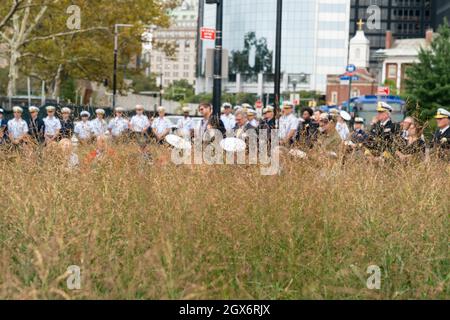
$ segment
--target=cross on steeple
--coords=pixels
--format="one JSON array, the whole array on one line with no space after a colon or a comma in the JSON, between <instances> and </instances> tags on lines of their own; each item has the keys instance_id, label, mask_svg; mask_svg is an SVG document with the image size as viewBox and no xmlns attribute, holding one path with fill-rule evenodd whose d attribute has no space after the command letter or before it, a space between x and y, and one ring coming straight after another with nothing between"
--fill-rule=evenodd
<instances>
[{"instance_id":1,"label":"cross on steeple","mask_svg":"<svg viewBox=\"0 0 450 320\"><path fill-rule=\"evenodd\" d=\"M357 24L359 28L359 31L362 31L363 29L363 27L365 24L362 19L359 19L358 23Z\"/></svg>"}]
</instances>

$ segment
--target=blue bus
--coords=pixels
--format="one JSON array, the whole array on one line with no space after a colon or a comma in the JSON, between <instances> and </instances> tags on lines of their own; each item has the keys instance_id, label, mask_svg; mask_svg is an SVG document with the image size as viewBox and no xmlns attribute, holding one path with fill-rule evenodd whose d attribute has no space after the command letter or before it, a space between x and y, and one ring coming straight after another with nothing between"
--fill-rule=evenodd
<instances>
[{"instance_id":1,"label":"blue bus","mask_svg":"<svg viewBox=\"0 0 450 320\"><path fill-rule=\"evenodd\" d=\"M377 108L378 102L382 101L392 106L393 110L391 117L394 122L402 122L406 114L406 102L398 96L381 96L369 95L367 96L362 96L353 98L350 100L350 104L351 108L349 110L347 101L343 103L343 109L349 112L355 112L356 116L364 118L366 121L366 123L370 122L372 118L376 116L377 112L376 110Z\"/></svg>"}]
</instances>

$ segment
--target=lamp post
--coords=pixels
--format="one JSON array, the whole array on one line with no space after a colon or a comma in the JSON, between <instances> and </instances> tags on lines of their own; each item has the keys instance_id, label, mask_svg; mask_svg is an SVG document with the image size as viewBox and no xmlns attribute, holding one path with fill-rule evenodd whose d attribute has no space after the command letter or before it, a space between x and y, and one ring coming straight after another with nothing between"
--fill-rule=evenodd
<instances>
[{"instance_id":1,"label":"lamp post","mask_svg":"<svg viewBox=\"0 0 450 320\"><path fill-rule=\"evenodd\" d=\"M281 94L280 90L281 84L281 55L282 33L282 0L277 0L277 7L276 30L276 36L275 69L275 79L274 83L275 85L274 89L275 101L275 115L276 117L280 110L280 99Z\"/></svg>"},{"instance_id":2,"label":"lamp post","mask_svg":"<svg viewBox=\"0 0 450 320\"><path fill-rule=\"evenodd\" d=\"M214 61L213 96L213 115L214 119L218 124L220 117L221 102L222 80L222 42L223 20L223 0L206 0L206 4L216 4L216 37L215 42Z\"/></svg>"},{"instance_id":3,"label":"lamp post","mask_svg":"<svg viewBox=\"0 0 450 320\"><path fill-rule=\"evenodd\" d=\"M135 25L129 24L115 24L114 27L114 61L113 82L113 89L112 106L113 110L116 106L116 102L117 84L117 74L118 54L118 44L119 28L123 27L125 28L126 27L130 28L134 26Z\"/></svg>"}]
</instances>

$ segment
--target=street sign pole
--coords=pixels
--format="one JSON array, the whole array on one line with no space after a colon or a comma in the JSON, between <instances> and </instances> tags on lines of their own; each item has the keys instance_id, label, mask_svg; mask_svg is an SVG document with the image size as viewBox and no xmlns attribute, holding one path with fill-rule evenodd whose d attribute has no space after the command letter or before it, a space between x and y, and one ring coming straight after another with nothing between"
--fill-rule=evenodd
<instances>
[{"instance_id":1,"label":"street sign pole","mask_svg":"<svg viewBox=\"0 0 450 320\"><path fill-rule=\"evenodd\" d=\"M214 68L213 91L213 117L214 122L218 125L220 118L221 102L222 80L222 40L223 18L223 0L206 0L206 4L216 4L216 37L215 41L214 62Z\"/></svg>"},{"instance_id":2,"label":"street sign pole","mask_svg":"<svg viewBox=\"0 0 450 320\"><path fill-rule=\"evenodd\" d=\"M276 118L280 111L281 85L281 55L282 33L282 0L277 0L277 7L276 30L276 41L275 64L275 78L274 82L275 86L274 88L275 102L275 116Z\"/></svg>"},{"instance_id":3,"label":"street sign pole","mask_svg":"<svg viewBox=\"0 0 450 320\"><path fill-rule=\"evenodd\" d=\"M350 105L351 98L351 94L352 84L353 76L350 76L349 83L349 92L348 103L348 107L347 111L350 112L351 112Z\"/></svg>"}]
</instances>

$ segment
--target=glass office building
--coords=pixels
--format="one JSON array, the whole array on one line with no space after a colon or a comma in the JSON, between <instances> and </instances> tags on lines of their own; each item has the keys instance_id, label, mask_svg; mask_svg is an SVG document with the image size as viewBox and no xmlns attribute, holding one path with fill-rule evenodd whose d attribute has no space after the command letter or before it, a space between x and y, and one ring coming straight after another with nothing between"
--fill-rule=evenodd
<instances>
[{"instance_id":1,"label":"glass office building","mask_svg":"<svg viewBox=\"0 0 450 320\"><path fill-rule=\"evenodd\" d=\"M446 17L448 21L450 24L450 1L448 0L434 0L432 5L433 9L434 17L434 26L437 31L438 26L443 23L443 22Z\"/></svg>"},{"instance_id":2,"label":"glass office building","mask_svg":"<svg viewBox=\"0 0 450 320\"><path fill-rule=\"evenodd\" d=\"M282 91L305 90L315 90L324 93L326 89L326 75L331 74L343 73L347 64L349 33L350 9L350 0L283 0L282 74ZM259 95L273 93L273 79L275 55L276 5L277 0L224 0L224 17L223 46L228 52L229 60L228 71L228 80L225 84L225 89L230 92L251 92ZM212 79L208 76L207 57L207 50L214 47L214 43L210 41L204 41L199 43L197 92L209 92L212 86ZM207 5L200 2L200 26L215 28L215 5Z\"/></svg>"}]
</instances>

